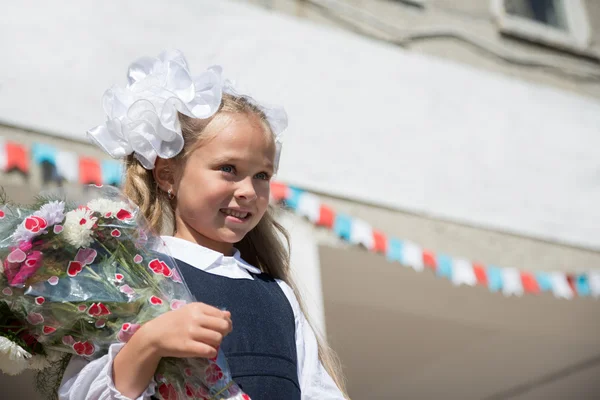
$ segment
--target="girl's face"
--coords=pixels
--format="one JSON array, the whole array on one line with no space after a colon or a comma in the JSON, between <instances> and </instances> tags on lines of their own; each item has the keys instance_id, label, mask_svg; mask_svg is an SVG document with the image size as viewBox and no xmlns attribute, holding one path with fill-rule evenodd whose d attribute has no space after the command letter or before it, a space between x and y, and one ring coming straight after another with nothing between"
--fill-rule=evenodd
<instances>
[{"instance_id":1,"label":"girl's face","mask_svg":"<svg viewBox=\"0 0 600 400\"><path fill-rule=\"evenodd\" d=\"M256 116L244 114L229 114L227 118L217 117L215 133L208 132L209 137L190 154L174 186L176 197L175 221L176 225L176 236L202 245L225 254L230 254L234 243L238 242L252 229L256 226L266 211L269 202L270 182L274 167L275 145L271 133L265 131L265 127Z\"/></svg>"}]
</instances>

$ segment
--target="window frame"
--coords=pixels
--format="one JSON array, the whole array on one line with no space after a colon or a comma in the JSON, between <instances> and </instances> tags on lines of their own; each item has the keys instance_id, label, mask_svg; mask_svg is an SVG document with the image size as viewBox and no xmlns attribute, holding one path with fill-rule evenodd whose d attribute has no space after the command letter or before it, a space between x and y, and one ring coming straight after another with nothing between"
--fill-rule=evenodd
<instances>
[{"instance_id":1,"label":"window frame","mask_svg":"<svg viewBox=\"0 0 600 400\"><path fill-rule=\"evenodd\" d=\"M587 11L584 0L565 0L565 16L567 24L567 31L519 16L507 13L505 6L505 0L491 0L491 10L500 31L505 34L559 48L584 52L590 49L591 41L591 29Z\"/></svg>"}]
</instances>

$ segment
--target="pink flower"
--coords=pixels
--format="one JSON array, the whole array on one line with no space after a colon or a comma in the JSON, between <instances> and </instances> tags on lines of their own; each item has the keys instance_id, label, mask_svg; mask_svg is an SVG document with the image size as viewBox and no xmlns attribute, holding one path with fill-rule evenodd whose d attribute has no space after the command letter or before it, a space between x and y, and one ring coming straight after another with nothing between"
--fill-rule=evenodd
<instances>
[{"instance_id":1,"label":"pink flower","mask_svg":"<svg viewBox=\"0 0 600 400\"><path fill-rule=\"evenodd\" d=\"M42 266L43 254L39 251L32 251L27 257L27 258L13 278L10 280L9 284L12 286L19 286L24 284L27 279L36 273L38 269Z\"/></svg>"},{"instance_id":2,"label":"pink flower","mask_svg":"<svg viewBox=\"0 0 600 400\"><path fill-rule=\"evenodd\" d=\"M24 252L28 252L32 247L32 245L30 241L24 241L20 243L19 242L18 248Z\"/></svg>"}]
</instances>

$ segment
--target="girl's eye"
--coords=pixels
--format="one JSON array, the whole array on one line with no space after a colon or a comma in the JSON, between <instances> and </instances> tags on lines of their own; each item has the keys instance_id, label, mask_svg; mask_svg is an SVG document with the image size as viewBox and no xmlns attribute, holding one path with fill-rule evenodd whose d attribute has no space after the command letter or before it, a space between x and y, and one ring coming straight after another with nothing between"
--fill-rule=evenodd
<instances>
[{"instance_id":1,"label":"girl's eye","mask_svg":"<svg viewBox=\"0 0 600 400\"><path fill-rule=\"evenodd\" d=\"M220 169L222 172L229 173L233 173L235 172L235 168L231 165L223 165L225 166L221 166Z\"/></svg>"},{"instance_id":2,"label":"girl's eye","mask_svg":"<svg viewBox=\"0 0 600 400\"><path fill-rule=\"evenodd\" d=\"M260 172L262 173L258 173L255 177L258 179L265 180L269 180L270 178L268 174L264 172Z\"/></svg>"}]
</instances>

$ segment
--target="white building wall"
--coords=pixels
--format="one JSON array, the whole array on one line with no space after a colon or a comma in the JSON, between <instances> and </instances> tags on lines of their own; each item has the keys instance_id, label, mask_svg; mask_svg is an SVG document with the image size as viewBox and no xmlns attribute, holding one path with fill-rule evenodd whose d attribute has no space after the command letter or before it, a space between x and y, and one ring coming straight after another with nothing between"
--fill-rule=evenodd
<instances>
[{"instance_id":1,"label":"white building wall","mask_svg":"<svg viewBox=\"0 0 600 400\"><path fill-rule=\"evenodd\" d=\"M125 6L115 0L99 3L90 1L41 3L29 1L7 3L0 19L0 49L4 57L0 67L0 120L84 141L84 130L102 122L100 94L113 83L124 83L125 67L137 56L155 54L167 47L180 47L187 55L194 71L216 62L224 64L226 73L259 98L286 105L291 121L284 148L280 179L329 194L485 227L600 249L600 183L597 150L600 140L600 104L594 100L402 50L346 33L227 1L131 1Z\"/></svg>"}]
</instances>

